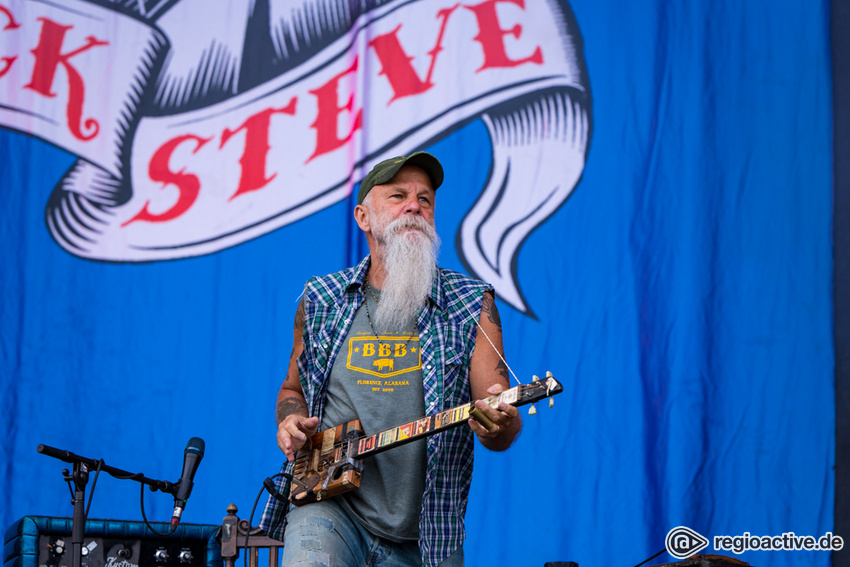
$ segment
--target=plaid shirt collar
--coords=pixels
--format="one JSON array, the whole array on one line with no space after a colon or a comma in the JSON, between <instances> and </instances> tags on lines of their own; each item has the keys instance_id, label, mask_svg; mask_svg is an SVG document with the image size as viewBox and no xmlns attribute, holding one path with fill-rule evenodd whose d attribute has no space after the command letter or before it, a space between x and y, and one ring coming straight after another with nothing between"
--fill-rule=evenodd
<instances>
[{"instance_id":1,"label":"plaid shirt collar","mask_svg":"<svg viewBox=\"0 0 850 567\"><path fill-rule=\"evenodd\" d=\"M371 265L371 255L368 255L355 266L345 287L348 294L357 294L362 293L362 288L366 281L368 270ZM439 276L439 268L436 268L431 290L429 293L429 298L441 311L445 310L447 303L444 291L444 284L442 280ZM341 295L337 300L337 304L340 306L348 300Z\"/></svg>"}]
</instances>

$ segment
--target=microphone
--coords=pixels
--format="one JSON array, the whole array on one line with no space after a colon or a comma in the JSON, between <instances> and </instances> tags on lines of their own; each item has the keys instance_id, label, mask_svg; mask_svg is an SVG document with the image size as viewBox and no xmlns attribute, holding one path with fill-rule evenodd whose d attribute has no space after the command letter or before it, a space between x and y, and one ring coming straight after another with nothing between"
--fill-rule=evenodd
<instances>
[{"instance_id":1,"label":"microphone","mask_svg":"<svg viewBox=\"0 0 850 567\"><path fill-rule=\"evenodd\" d=\"M176 529L179 524L182 513L193 487L193 479L205 450L205 444L203 440L197 437L193 437L189 441L184 451L184 460L182 473L175 492L174 509L173 515L171 521L171 528L172 532Z\"/></svg>"}]
</instances>

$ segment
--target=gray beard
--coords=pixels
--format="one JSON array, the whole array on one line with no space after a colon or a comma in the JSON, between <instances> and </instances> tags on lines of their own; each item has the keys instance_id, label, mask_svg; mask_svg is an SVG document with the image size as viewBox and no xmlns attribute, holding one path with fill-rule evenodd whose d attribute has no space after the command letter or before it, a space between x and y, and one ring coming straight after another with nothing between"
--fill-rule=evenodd
<instances>
[{"instance_id":1,"label":"gray beard","mask_svg":"<svg viewBox=\"0 0 850 567\"><path fill-rule=\"evenodd\" d=\"M378 328L384 330L398 330L410 325L411 320L415 321L419 312L425 305L433 283L437 268L436 261L440 244L435 228L419 217L405 215L388 224L384 224L384 219L379 219L378 225L373 231L376 241L383 245L380 254L386 272L379 303L375 315L375 323Z\"/></svg>"}]
</instances>

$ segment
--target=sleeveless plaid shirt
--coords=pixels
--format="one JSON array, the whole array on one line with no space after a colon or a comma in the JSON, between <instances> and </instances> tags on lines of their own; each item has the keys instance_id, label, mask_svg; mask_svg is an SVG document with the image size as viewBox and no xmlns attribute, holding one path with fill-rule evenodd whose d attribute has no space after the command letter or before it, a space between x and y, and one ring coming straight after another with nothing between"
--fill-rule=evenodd
<instances>
[{"instance_id":1,"label":"sleeveless plaid shirt","mask_svg":"<svg viewBox=\"0 0 850 567\"><path fill-rule=\"evenodd\" d=\"M490 285L453 271L439 268L425 307L416 319L420 340L426 413L430 415L470 401L469 364L474 346L484 293L493 289ZM297 362L301 384L311 416L322 418L328 377L358 309L363 301L362 287L370 262L368 256L356 266L327 276L311 278L305 286L304 297L305 326L303 332L304 349ZM461 545L465 538L464 520L473 468L474 435L468 427L460 426L427 438L427 461L425 490L419 522L419 545L424 565L437 565ZM259 524L270 537L283 540L288 505L269 497ZM275 483L283 495L289 495L289 481L280 477ZM291 473L292 463L285 461L281 471Z\"/></svg>"}]
</instances>

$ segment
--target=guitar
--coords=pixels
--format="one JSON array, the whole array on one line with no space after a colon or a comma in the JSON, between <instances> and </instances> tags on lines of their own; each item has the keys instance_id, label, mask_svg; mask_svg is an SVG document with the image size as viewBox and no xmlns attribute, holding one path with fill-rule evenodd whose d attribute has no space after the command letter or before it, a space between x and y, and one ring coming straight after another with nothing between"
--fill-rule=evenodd
<instances>
[{"instance_id":1,"label":"guitar","mask_svg":"<svg viewBox=\"0 0 850 567\"><path fill-rule=\"evenodd\" d=\"M359 419L315 433L296 454L289 500L295 505L299 506L329 498L359 488L363 467L362 459L463 424L470 418L476 419L487 428L492 427L492 422L470 402L465 404L431 415L367 436L363 433ZM492 407L497 408L500 401L517 407L538 401L562 392L564 387L548 372L545 378L526 385L521 385L483 399Z\"/></svg>"}]
</instances>

